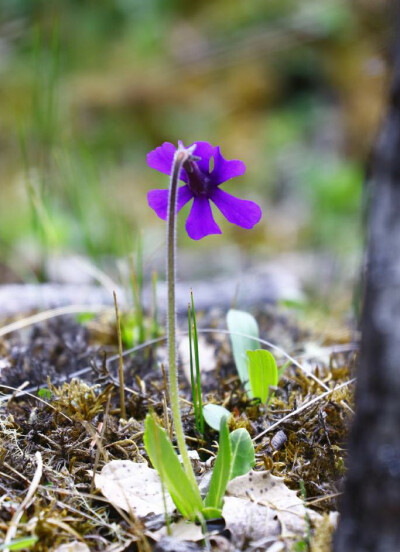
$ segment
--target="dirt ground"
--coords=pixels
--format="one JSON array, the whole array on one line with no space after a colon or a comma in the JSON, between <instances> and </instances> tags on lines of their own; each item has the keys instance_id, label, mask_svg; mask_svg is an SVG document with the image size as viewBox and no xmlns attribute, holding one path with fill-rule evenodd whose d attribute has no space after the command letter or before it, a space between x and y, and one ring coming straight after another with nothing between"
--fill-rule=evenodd
<instances>
[{"instance_id":1,"label":"dirt ground","mask_svg":"<svg viewBox=\"0 0 400 552\"><path fill-rule=\"evenodd\" d=\"M118 356L115 323L98 315L83 324L72 317L60 317L5 336L0 342L0 483L2 497L0 501L0 541L4 540L16 513L23 508L14 539L34 537L27 549L38 551L54 550L66 543L74 543L72 550L114 550L198 550L208 546L215 550L267 550L267 548L238 548L221 524L212 538L204 544L183 542L171 544L167 539L155 542L148 531L165 525L164 517L150 515L143 519L127 515L116 509L95 488L93 475L111 460L148 461L143 442L144 418L151 408L165 425L170 410L166 408L167 376L162 364L165 357L164 341L124 354L124 374L127 420L120 419L120 396L117 375ZM217 331L224 326L223 312L205 313L199 317L199 327L214 327L214 331L203 335L201 345L214 353L214 365L203 374L203 399L226 407L232 413L229 423L231 429L245 427L254 440L256 456L255 471L268 470L274 475L282 477L287 487L299 493L310 508L324 516L295 547L278 550L328 550L333 526L326 522L329 513L337 511L346 461L345 442L353 404L351 377L357 356L357 344L351 341L350 329L339 338L326 335L325 342L313 343L313 337L272 306L256 314L261 334L274 342L279 338L294 360L288 364L268 408L246 397L235 369L228 336ZM182 414L188 446L199 452L200 462L206 463L216 449L217 433L208 427L203 437L195 430L190 385L181 373ZM40 452L43 463L42 477L31 500L22 504L37 470L36 453ZM277 356L279 366L286 360Z\"/></svg>"}]
</instances>

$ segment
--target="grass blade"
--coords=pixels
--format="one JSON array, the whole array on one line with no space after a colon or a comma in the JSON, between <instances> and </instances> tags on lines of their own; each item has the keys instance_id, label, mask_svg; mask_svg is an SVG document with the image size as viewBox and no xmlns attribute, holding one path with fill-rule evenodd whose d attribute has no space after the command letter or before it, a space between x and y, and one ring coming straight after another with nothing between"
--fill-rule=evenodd
<instances>
[{"instance_id":1,"label":"grass blade","mask_svg":"<svg viewBox=\"0 0 400 552\"><path fill-rule=\"evenodd\" d=\"M198 423L198 404L197 399L196 384L194 375L193 360L193 352L192 329L192 322L191 307L188 303L188 331L189 347L190 369L190 376L192 396L192 400L194 409L195 423L197 430L199 430Z\"/></svg>"},{"instance_id":2,"label":"grass blade","mask_svg":"<svg viewBox=\"0 0 400 552\"><path fill-rule=\"evenodd\" d=\"M152 415L148 414L146 418L145 425L144 443L147 452L155 469L157 470L163 483L170 494L176 506L183 516L191 520L198 519L203 507L202 500L198 488L193 486L184 470L174 449L164 429L159 426Z\"/></svg>"},{"instance_id":3,"label":"grass blade","mask_svg":"<svg viewBox=\"0 0 400 552\"><path fill-rule=\"evenodd\" d=\"M231 468L231 444L229 436L229 431L226 417L221 419L220 429L219 448L213 471L209 490L204 502L205 507L219 510L222 509L224 495L230 478Z\"/></svg>"},{"instance_id":4,"label":"grass blade","mask_svg":"<svg viewBox=\"0 0 400 552\"><path fill-rule=\"evenodd\" d=\"M196 380L196 393L197 397L198 419L198 429L202 435L204 433L204 421L202 400L201 378L199 357L198 338L197 326L195 310L194 303L193 293L191 290L191 310L193 322L194 353L195 353Z\"/></svg>"}]
</instances>

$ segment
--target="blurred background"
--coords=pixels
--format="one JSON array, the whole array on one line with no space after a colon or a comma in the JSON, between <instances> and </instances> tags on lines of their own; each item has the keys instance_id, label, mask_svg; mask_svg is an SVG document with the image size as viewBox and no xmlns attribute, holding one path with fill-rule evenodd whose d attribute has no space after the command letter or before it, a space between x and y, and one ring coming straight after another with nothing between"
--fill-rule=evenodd
<instances>
[{"instance_id":1,"label":"blurred background","mask_svg":"<svg viewBox=\"0 0 400 552\"><path fill-rule=\"evenodd\" d=\"M240 197L257 201L263 208L264 218L251 232L234 227L217 214L224 236L212 236L194 244L183 232L188 206L179 221L180 273L183 278L205 278L217 274L227 278L261 265L278 266L296 279L310 301L315 297L327 306L349 306L360 263L363 240L361 217L361 191L368 159L385 106L390 38L390 16L387 0L200 0L193 2L177 0L0 0L0 283L82 279L71 260L79 255L109 273L115 273L119 261L142 249L145 275L164 265L165 226L146 205L147 190L167 186L167 178L146 166L146 153L165 141L190 143L201 139L220 146L225 157L245 160L247 174L226 184L224 189ZM59 270L55 258L65 262Z\"/></svg>"}]
</instances>

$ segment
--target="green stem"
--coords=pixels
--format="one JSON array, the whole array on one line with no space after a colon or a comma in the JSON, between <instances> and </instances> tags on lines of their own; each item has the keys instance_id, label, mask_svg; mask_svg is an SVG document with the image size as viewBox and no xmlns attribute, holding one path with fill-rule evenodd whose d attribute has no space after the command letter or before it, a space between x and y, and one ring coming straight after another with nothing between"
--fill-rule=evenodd
<instances>
[{"instance_id":1,"label":"green stem","mask_svg":"<svg viewBox=\"0 0 400 552\"><path fill-rule=\"evenodd\" d=\"M193 484L197 487L197 483L190 460L186 446L179 404L179 392L177 362L176 347L176 321L175 298L176 260L176 212L179 174L184 163L190 160L192 151L179 146L175 154L170 182L167 223L167 283L168 287L167 316L168 329L167 333L168 341L169 379L170 400L171 404L172 416L179 451L182 457L183 464L185 471Z\"/></svg>"}]
</instances>

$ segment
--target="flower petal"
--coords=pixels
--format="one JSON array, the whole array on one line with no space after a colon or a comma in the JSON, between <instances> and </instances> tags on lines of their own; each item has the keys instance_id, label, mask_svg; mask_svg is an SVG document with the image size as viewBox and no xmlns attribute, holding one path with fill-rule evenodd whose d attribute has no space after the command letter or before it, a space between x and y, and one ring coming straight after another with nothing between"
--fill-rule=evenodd
<instances>
[{"instance_id":1,"label":"flower petal","mask_svg":"<svg viewBox=\"0 0 400 552\"><path fill-rule=\"evenodd\" d=\"M222 234L220 229L214 220L210 204L208 199L204 197L197 197L195 196L189 216L186 223L186 229L190 237L194 240L198 240L210 234Z\"/></svg>"},{"instance_id":2,"label":"flower petal","mask_svg":"<svg viewBox=\"0 0 400 552\"><path fill-rule=\"evenodd\" d=\"M246 165L242 161L238 160L226 160L222 155L219 147L216 146L214 156L214 168L211 174L212 181L214 185L218 185L234 177L239 176L245 173L246 169Z\"/></svg>"},{"instance_id":3,"label":"flower petal","mask_svg":"<svg viewBox=\"0 0 400 552\"><path fill-rule=\"evenodd\" d=\"M193 142L196 144L196 148L193 153L193 155L202 158L196 162L198 166L203 173L208 174L209 170L210 159L215 155L216 148L209 143L204 141Z\"/></svg>"},{"instance_id":4,"label":"flower petal","mask_svg":"<svg viewBox=\"0 0 400 552\"><path fill-rule=\"evenodd\" d=\"M228 221L239 226L250 230L254 225L258 223L261 218L262 214L261 208L254 202L237 198L217 187L213 191L211 199L222 213Z\"/></svg>"},{"instance_id":5,"label":"flower petal","mask_svg":"<svg viewBox=\"0 0 400 552\"><path fill-rule=\"evenodd\" d=\"M156 213L161 219L166 220L168 212L168 207L169 189L158 189L156 190L150 190L147 195L148 203L149 205ZM186 184L178 189L177 208L177 212L194 196Z\"/></svg>"},{"instance_id":6,"label":"flower petal","mask_svg":"<svg viewBox=\"0 0 400 552\"><path fill-rule=\"evenodd\" d=\"M156 170L165 174L170 175L172 170L172 166L175 152L177 148L175 145L169 142L165 142L161 145L147 154L147 162L150 167ZM182 169L180 176L180 180L187 182L186 174Z\"/></svg>"}]
</instances>

